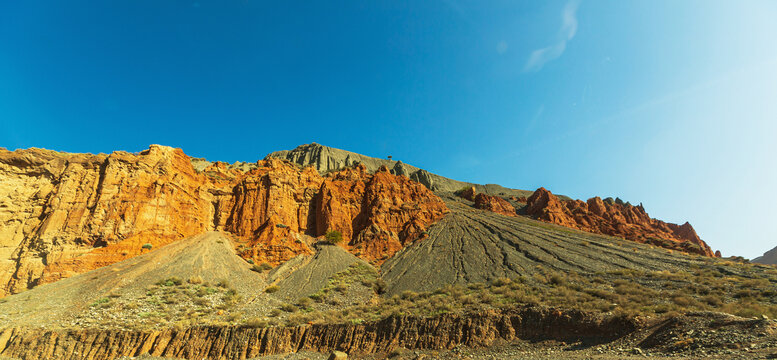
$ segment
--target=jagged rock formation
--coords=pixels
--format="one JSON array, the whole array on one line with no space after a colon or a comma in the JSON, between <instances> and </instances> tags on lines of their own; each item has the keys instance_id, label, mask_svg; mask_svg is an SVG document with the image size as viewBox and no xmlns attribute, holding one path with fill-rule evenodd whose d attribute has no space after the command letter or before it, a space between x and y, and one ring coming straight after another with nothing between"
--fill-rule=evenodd
<instances>
[{"instance_id":1,"label":"jagged rock formation","mask_svg":"<svg viewBox=\"0 0 777 360\"><path fill-rule=\"evenodd\" d=\"M42 330L15 328L4 329L0 334L0 356L42 359L108 360L123 356L137 356L147 353L153 356L172 357L188 359L243 359L272 354L288 353L309 350L324 352L340 350L350 353L385 353L401 347L411 349L449 349L460 344L471 346L488 346L499 340L530 339L553 339L571 342L594 339L598 342L619 338L636 330L638 326L634 321L612 316L606 316L548 308L525 308L506 312L491 311L465 316L449 314L431 318L422 318L406 316L393 316L377 322L362 324L318 324L287 328L195 327L181 330L171 329L149 332L110 330Z\"/></svg>"},{"instance_id":2,"label":"jagged rock formation","mask_svg":"<svg viewBox=\"0 0 777 360\"><path fill-rule=\"evenodd\" d=\"M368 174L364 165L360 164L354 168L341 171L325 180L316 200L317 215L316 222L318 235L322 235L329 230L337 230L360 257L372 260L385 260L413 240L419 238L429 225L441 219L448 211L444 203L427 188L407 178L390 174L387 168L382 167L373 175Z\"/></svg>"},{"instance_id":3,"label":"jagged rock formation","mask_svg":"<svg viewBox=\"0 0 777 360\"><path fill-rule=\"evenodd\" d=\"M480 209L485 210L509 216L516 216L516 211L514 207L507 201L499 197L493 196L488 195L483 193L479 193L475 198L475 202L474 207Z\"/></svg>"},{"instance_id":4,"label":"jagged rock formation","mask_svg":"<svg viewBox=\"0 0 777 360\"><path fill-rule=\"evenodd\" d=\"M686 252L708 256L714 256L710 247L700 239L691 225L687 222L681 225L672 224L651 218L645 211L641 204L637 206L610 201L604 201L598 197L591 198L584 202L580 200L561 200L546 189L540 187L527 201L525 212L529 215L544 221L589 232L621 237L631 240Z\"/></svg>"},{"instance_id":5,"label":"jagged rock formation","mask_svg":"<svg viewBox=\"0 0 777 360\"><path fill-rule=\"evenodd\" d=\"M190 158L179 149L153 145L149 149L138 154L115 152L109 155L70 154L38 149L0 152L0 295L12 293L120 261L183 238L210 230L223 230L235 234L241 244L240 255L258 262L265 261L275 265L298 255L313 253L302 237L319 235L330 227L344 226L345 217L331 216L342 211L342 198L347 198L352 206L347 211L359 220L344 245L365 248L361 255L370 260L384 258L416 238L447 211L444 204L431 192L406 178L389 174L371 175L363 171L356 178L326 182L326 178L313 169L299 167L286 161L271 158L249 166L232 166L222 163L195 162L203 171L195 171ZM365 187L362 195L341 193L330 189L335 181L344 188ZM329 194L327 198L317 195L323 192ZM326 225L316 224L319 217Z\"/></svg>"},{"instance_id":6,"label":"jagged rock formation","mask_svg":"<svg viewBox=\"0 0 777 360\"><path fill-rule=\"evenodd\" d=\"M339 170L345 167L349 167L357 163L363 164L368 172L375 172L384 165L392 174L405 176L422 184L433 191L452 192L474 186L477 190L491 195L512 196L529 196L532 192L523 190L510 189L494 184L481 185L458 181L440 176L399 161L370 157L344 150L329 147L314 143L297 146L294 150L286 150L274 152L267 155L266 159L273 158L285 159L302 166L311 166L322 173Z\"/></svg>"},{"instance_id":7,"label":"jagged rock formation","mask_svg":"<svg viewBox=\"0 0 777 360\"><path fill-rule=\"evenodd\" d=\"M761 256L754 258L756 259L751 260L751 262L771 265L777 264L777 247L765 252L762 256ZM719 252L715 254L717 255ZM716 256L719 257L721 256Z\"/></svg>"},{"instance_id":8,"label":"jagged rock formation","mask_svg":"<svg viewBox=\"0 0 777 360\"><path fill-rule=\"evenodd\" d=\"M506 200L497 196L493 196L482 193L477 193L477 192L474 186L456 192L456 195L464 199L474 202L474 207L478 209L485 210L509 216L517 216L516 209Z\"/></svg>"}]
</instances>

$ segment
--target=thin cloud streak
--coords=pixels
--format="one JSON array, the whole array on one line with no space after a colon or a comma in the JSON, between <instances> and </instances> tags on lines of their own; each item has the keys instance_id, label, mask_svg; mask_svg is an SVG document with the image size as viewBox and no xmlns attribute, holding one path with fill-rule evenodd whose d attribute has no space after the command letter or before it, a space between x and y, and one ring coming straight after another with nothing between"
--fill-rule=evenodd
<instances>
[{"instance_id":1,"label":"thin cloud streak","mask_svg":"<svg viewBox=\"0 0 777 360\"><path fill-rule=\"evenodd\" d=\"M577 32L578 24L576 13L579 6L579 0L572 0L566 4L562 12L562 25L559 31L560 39L556 44L543 48L535 50L531 53L524 67L524 72L530 72L539 71L547 63L560 57L564 52L566 48L567 42L572 40Z\"/></svg>"}]
</instances>

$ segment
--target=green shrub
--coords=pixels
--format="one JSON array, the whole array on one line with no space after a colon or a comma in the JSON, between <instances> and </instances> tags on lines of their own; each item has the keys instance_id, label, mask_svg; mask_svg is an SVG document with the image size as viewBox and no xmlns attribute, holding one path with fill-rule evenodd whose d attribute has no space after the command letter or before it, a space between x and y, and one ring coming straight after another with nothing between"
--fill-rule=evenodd
<instances>
[{"instance_id":1,"label":"green shrub","mask_svg":"<svg viewBox=\"0 0 777 360\"><path fill-rule=\"evenodd\" d=\"M337 244L341 243L343 239L342 236L341 232L340 232L336 230L332 230L325 233L325 240L331 244Z\"/></svg>"},{"instance_id":2,"label":"green shrub","mask_svg":"<svg viewBox=\"0 0 777 360\"><path fill-rule=\"evenodd\" d=\"M297 306L290 304L283 304L282 306L281 304L280 310L282 310L286 312L295 312L298 310Z\"/></svg>"},{"instance_id":3,"label":"green shrub","mask_svg":"<svg viewBox=\"0 0 777 360\"><path fill-rule=\"evenodd\" d=\"M265 262L261 263L262 264L252 266L251 270L257 272L262 273L266 271L270 270L273 268L272 265L269 264Z\"/></svg>"},{"instance_id":4,"label":"green shrub","mask_svg":"<svg viewBox=\"0 0 777 360\"><path fill-rule=\"evenodd\" d=\"M269 324L267 320L258 318L254 318L246 320L245 324L247 327L256 328L264 328L268 326Z\"/></svg>"},{"instance_id":5,"label":"green shrub","mask_svg":"<svg viewBox=\"0 0 777 360\"><path fill-rule=\"evenodd\" d=\"M145 249L151 250L153 246L153 245L149 243L144 243L146 244L142 245L142 248Z\"/></svg>"},{"instance_id":6,"label":"green shrub","mask_svg":"<svg viewBox=\"0 0 777 360\"><path fill-rule=\"evenodd\" d=\"M268 287L265 290L266 293L274 293L278 291L279 289L280 288L276 285L272 285Z\"/></svg>"},{"instance_id":7,"label":"green shrub","mask_svg":"<svg viewBox=\"0 0 777 360\"><path fill-rule=\"evenodd\" d=\"M307 298L302 298L298 299L297 304L300 308L306 308L310 306L312 304L313 300L309 298L305 297Z\"/></svg>"}]
</instances>

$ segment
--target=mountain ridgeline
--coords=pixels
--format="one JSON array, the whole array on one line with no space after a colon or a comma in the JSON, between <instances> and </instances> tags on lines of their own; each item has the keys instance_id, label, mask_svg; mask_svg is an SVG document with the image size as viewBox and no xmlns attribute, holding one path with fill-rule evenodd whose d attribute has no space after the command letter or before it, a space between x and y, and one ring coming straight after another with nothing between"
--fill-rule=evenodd
<instances>
[{"instance_id":1,"label":"mountain ridgeline","mask_svg":"<svg viewBox=\"0 0 777 360\"><path fill-rule=\"evenodd\" d=\"M290 352L343 350L384 356L401 348L449 350L459 345L484 346L520 339L561 341L575 345L618 341L621 346L645 346L662 351L716 349L736 336L743 343L772 341L777 323L733 316L777 315L777 272L772 267L718 258L688 223L677 225L651 218L642 206L596 197L583 201L556 195L543 188L530 191L455 181L397 161L378 159L310 143L291 150L272 153L255 163L223 163L188 157L182 150L154 144L140 153L75 154L39 149L0 152L0 357L51 359L110 359L147 354L191 359L204 357L235 359ZM655 340L700 329L714 322L728 324L716 334L687 342ZM675 313L696 313L715 310L715 314L675 321L660 316Z\"/></svg>"},{"instance_id":2,"label":"mountain ridgeline","mask_svg":"<svg viewBox=\"0 0 777 360\"><path fill-rule=\"evenodd\" d=\"M467 200L451 195L457 190L468 187L486 201L499 201L500 210L488 216L526 216L584 231L615 236L685 252L712 256L712 252L687 223L679 226L651 219L642 208L593 200L582 202L552 195L543 188L535 192L509 189L496 185L476 185L448 179L397 161L378 159L311 143L292 150L276 152L253 164L212 162L188 157L179 149L155 145L140 153L115 152L107 155L71 154L39 149L0 151L0 199L0 294L11 294L127 259L179 240L208 231L223 231L235 235L240 257L277 266L297 256L314 254L308 241L334 231L342 235L341 247L362 259L380 265L406 247L428 237L431 228L447 217L457 217L449 208Z\"/></svg>"}]
</instances>

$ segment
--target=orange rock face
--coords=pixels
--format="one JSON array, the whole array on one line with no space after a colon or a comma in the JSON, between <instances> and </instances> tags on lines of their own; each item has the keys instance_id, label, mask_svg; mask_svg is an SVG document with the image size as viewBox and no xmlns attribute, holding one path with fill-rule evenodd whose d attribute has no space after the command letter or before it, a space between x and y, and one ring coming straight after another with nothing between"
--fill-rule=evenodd
<instances>
[{"instance_id":1,"label":"orange rock face","mask_svg":"<svg viewBox=\"0 0 777 360\"><path fill-rule=\"evenodd\" d=\"M480 209L489 211L509 216L516 216L516 210L508 201L502 198L481 193L477 193L474 186L455 193L460 197L475 202L474 207ZM513 195L512 199L516 199Z\"/></svg>"},{"instance_id":2,"label":"orange rock face","mask_svg":"<svg viewBox=\"0 0 777 360\"><path fill-rule=\"evenodd\" d=\"M193 170L186 155L181 150L158 146L153 146L137 155L119 151L108 155L67 154L36 149L0 153L0 197L8 202L0 215L0 236L2 243L0 282L4 288L0 294L17 292L41 282L46 282L121 260L142 253L142 244L149 243L156 246L207 230L205 215L212 206L201 195L200 184L204 178Z\"/></svg>"},{"instance_id":3,"label":"orange rock face","mask_svg":"<svg viewBox=\"0 0 777 360\"><path fill-rule=\"evenodd\" d=\"M442 201L424 187L406 178L388 174L370 175L359 169L347 169L326 178L311 168L303 169L286 161L268 160L240 168L217 162L206 167L201 172L195 171L190 158L179 149L154 145L140 153L115 152L109 155L70 154L38 149L8 151L0 149L0 296L117 262L189 236L212 230L228 231L240 242L239 254L245 258L277 264L300 254L311 253L309 235L320 235L326 229L342 229L349 248L362 249L362 256L369 259L385 258L419 235L447 211Z\"/></svg>"},{"instance_id":4,"label":"orange rock face","mask_svg":"<svg viewBox=\"0 0 777 360\"><path fill-rule=\"evenodd\" d=\"M493 196L488 195L483 193L479 193L475 198L475 208L481 209L505 215L510 216L516 216L516 212L514 207L507 201L499 197Z\"/></svg>"},{"instance_id":5,"label":"orange rock face","mask_svg":"<svg viewBox=\"0 0 777 360\"><path fill-rule=\"evenodd\" d=\"M631 240L690 253L708 256L714 256L709 246L699 238L692 226L688 223L680 225L665 222L650 218L641 205L635 206L602 200L598 197L591 198L584 202L580 200L572 200L562 201L545 188L540 188L531 196L527 200L526 213L538 219L559 225L595 233L621 237Z\"/></svg>"},{"instance_id":6,"label":"orange rock face","mask_svg":"<svg viewBox=\"0 0 777 360\"><path fill-rule=\"evenodd\" d=\"M316 200L316 220L317 228L316 235L324 235L327 231L336 230L343 235L344 242L356 254L365 259L383 261L414 240L422 237L427 227L440 219L449 211L442 201L424 186L405 177L390 174L387 169L382 168L373 175L368 174L364 166L358 166L352 169L346 169L336 173L325 180Z\"/></svg>"}]
</instances>

